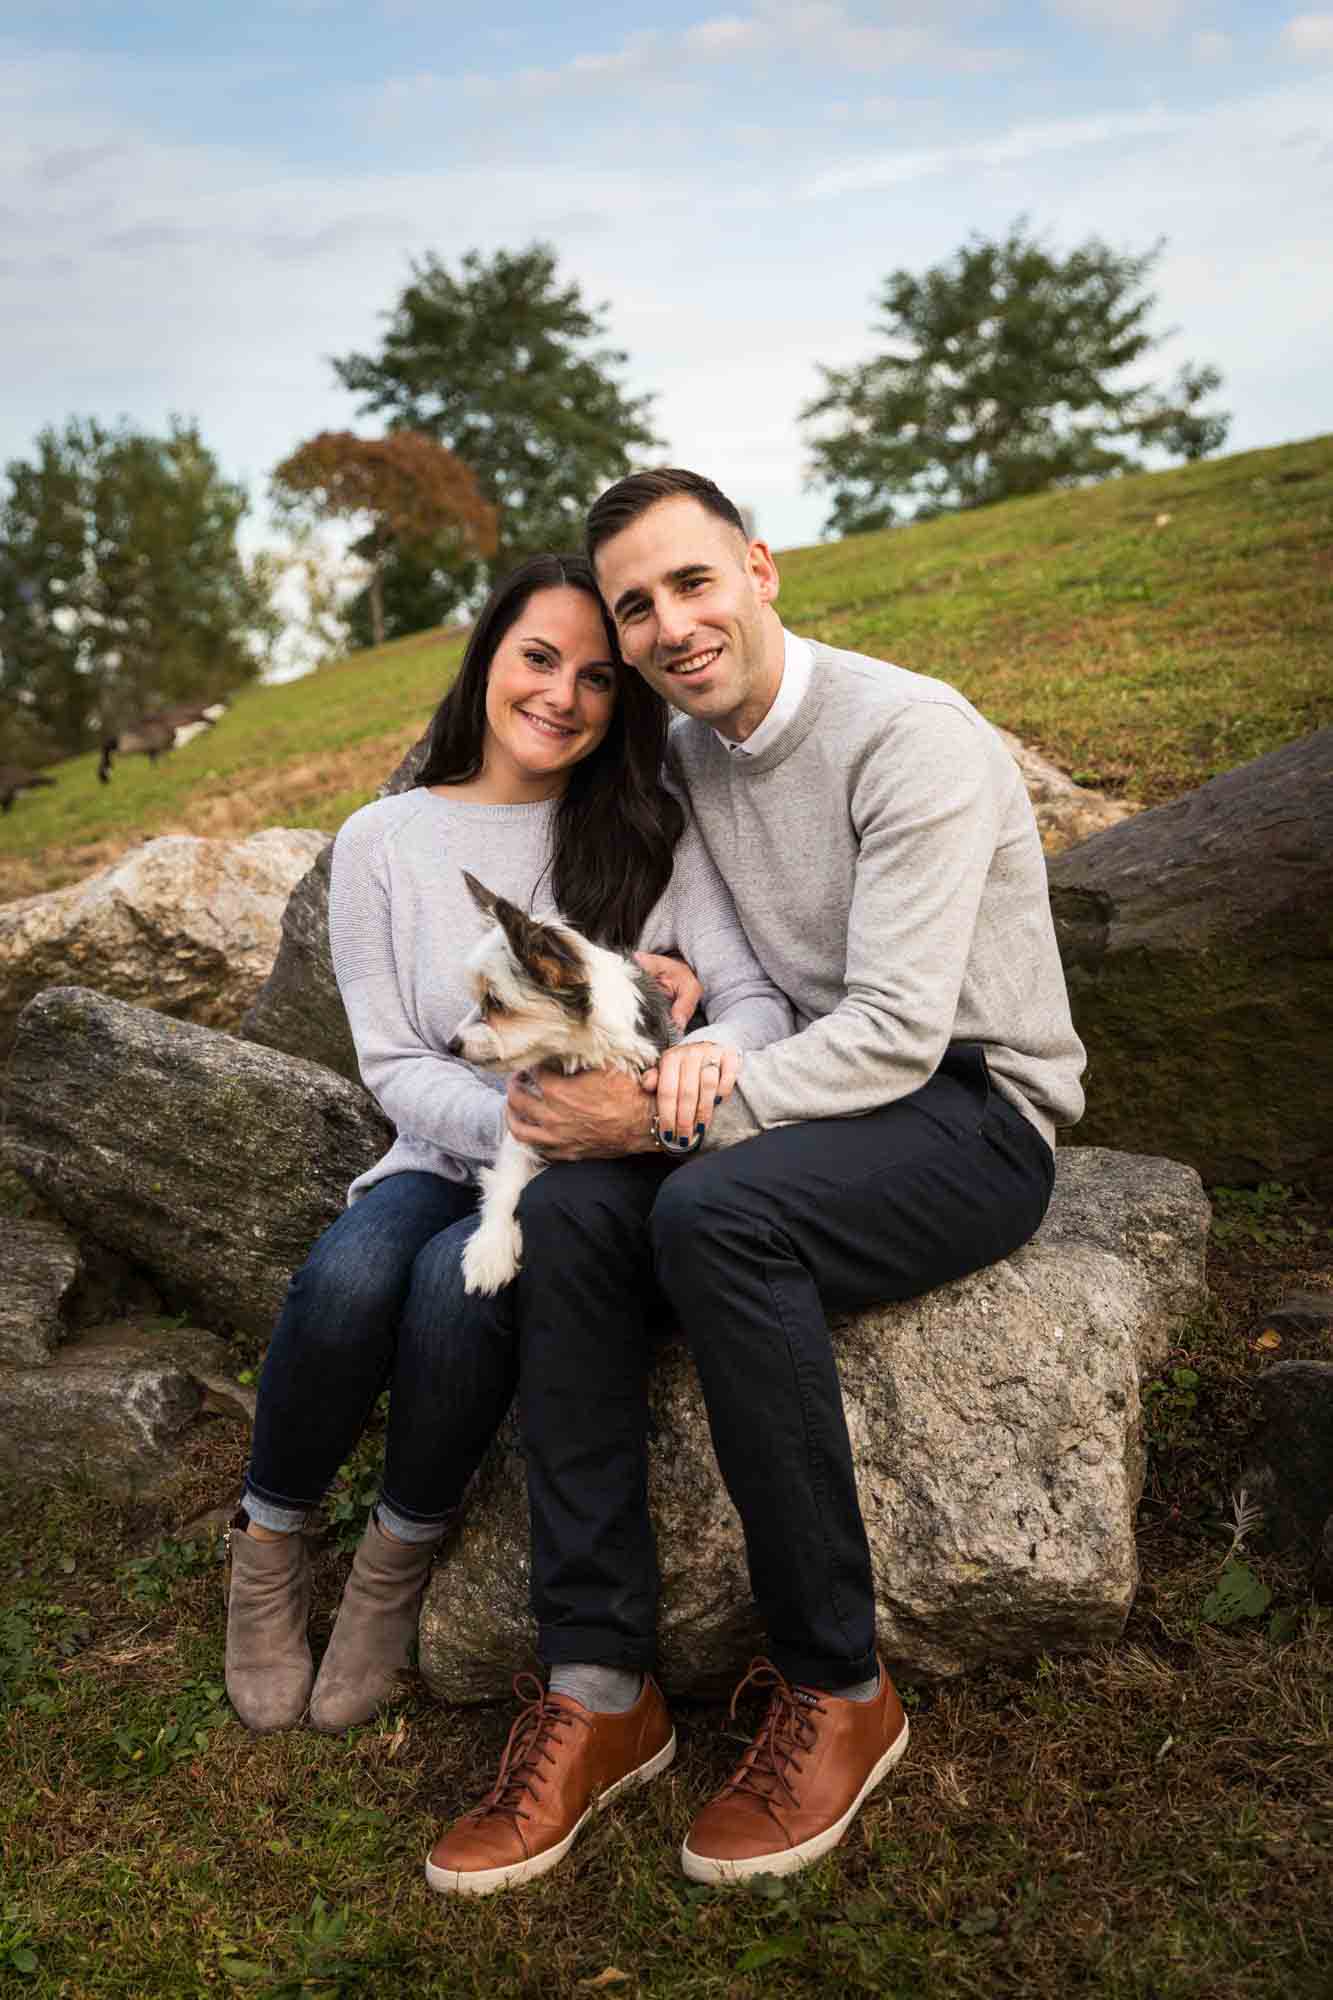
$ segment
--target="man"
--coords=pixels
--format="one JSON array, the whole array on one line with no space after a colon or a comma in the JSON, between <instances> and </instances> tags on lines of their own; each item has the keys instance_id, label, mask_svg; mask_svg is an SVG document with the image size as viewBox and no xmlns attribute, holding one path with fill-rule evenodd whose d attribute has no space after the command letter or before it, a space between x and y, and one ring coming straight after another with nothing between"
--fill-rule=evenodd
<instances>
[{"instance_id":1,"label":"man","mask_svg":"<svg viewBox=\"0 0 1333 2000\"><path fill-rule=\"evenodd\" d=\"M803 1867L833 1846L906 1745L906 1720L874 1645L874 1589L826 1314L915 1295L1008 1255L1037 1229L1051 1193L1055 1128L1080 1117L1084 1054L1070 1019L1035 822L1018 770L995 734L959 693L939 682L786 633L777 616L778 569L715 484L668 469L620 480L590 510L587 544L626 659L681 712L672 734L672 762L762 965L796 1006L798 1033L746 1058L733 1094L718 1107L698 1157L671 1172L633 1080L593 1074L510 1088L510 1129L555 1161L524 1196L525 1269L517 1284L521 1413L532 1504L533 1599L551 1688L534 1700L492 1796L436 1846L435 1886L465 1889L525 1879L560 1859L595 1799L662 1769L674 1741L652 1668L657 1576L645 1489L646 1384L651 1342L643 1301L658 1286L692 1347L722 1473L744 1528L753 1592L770 1636L769 1710L738 1771L693 1823L681 1858L696 1880L729 1881Z\"/></svg>"}]
</instances>

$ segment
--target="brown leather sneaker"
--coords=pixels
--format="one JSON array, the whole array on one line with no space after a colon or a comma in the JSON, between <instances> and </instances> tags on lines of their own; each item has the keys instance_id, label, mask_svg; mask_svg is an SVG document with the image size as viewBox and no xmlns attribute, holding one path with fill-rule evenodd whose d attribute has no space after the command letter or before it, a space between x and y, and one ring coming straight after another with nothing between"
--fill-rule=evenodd
<instances>
[{"instance_id":1,"label":"brown leather sneaker","mask_svg":"<svg viewBox=\"0 0 1333 2000\"><path fill-rule=\"evenodd\" d=\"M723 1885L759 1874L785 1875L812 1864L840 1841L862 1803L905 1752L909 1731L904 1711L881 1660L879 1692L868 1702L852 1702L809 1687L791 1686L768 1660L756 1660L732 1697L732 1716L741 1693L751 1682L773 1689L766 1717L736 1772L697 1817L680 1852L685 1875L696 1881Z\"/></svg>"},{"instance_id":2,"label":"brown leather sneaker","mask_svg":"<svg viewBox=\"0 0 1333 2000\"><path fill-rule=\"evenodd\" d=\"M585 1820L623 1789L649 1781L669 1766L675 1755L676 1737L660 1690L648 1675L636 1705L624 1714L597 1714L569 1695L549 1693L534 1674L521 1674L514 1680L515 1693L526 1702L510 1733L495 1786L479 1806L452 1825L436 1843L425 1864L428 1884L440 1892L482 1895L535 1878L557 1865L568 1851Z\"/></svg>"}]
</instances>

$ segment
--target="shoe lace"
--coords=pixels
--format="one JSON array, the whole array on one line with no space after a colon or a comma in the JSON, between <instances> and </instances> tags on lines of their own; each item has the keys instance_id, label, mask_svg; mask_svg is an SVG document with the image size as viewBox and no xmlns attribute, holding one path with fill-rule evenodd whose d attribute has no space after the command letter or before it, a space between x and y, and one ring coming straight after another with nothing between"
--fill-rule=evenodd
<instances>
[{"instance_id":1,"label":"shoe lace","mask_svg":"<svg viewBox=\"0 0 1333 2000\"><path fill-rule=\"evenodd\" d=\"M769 1660L756 1658L733 1694L729 1713L734 1720L739 1700L749 1686L770 1690L769 1704L759 1731L751 1741L744 1758L724 1788L724 1792L747 1792L769 1805L783 1795L794 1806L799 1803L791 1778L802 1773L801 1755L813 1746L816 1736L814 1717L826 1713L818 1689L794 1688Z\"/></svg>"},{"instance_id":2,"label":"shoe lace","mask_svg":"<svg viewBox=\"0 0 1333 2000\"><path fill-rule=\"evenodd\" d=\"M524 1704L509 1733L495 1784L491 1791L467 1817L475 1819L496 1815L516 1820L531 1816L522 1802L526 1796L536 1801L545 1766L555 1762L561 1732L571 1726L590 1727L590 1720L568 1707L554 1705L543 1682L532 1672L517 1674L512 1685L516 1696Z\"/></svg>"}]
</instances>

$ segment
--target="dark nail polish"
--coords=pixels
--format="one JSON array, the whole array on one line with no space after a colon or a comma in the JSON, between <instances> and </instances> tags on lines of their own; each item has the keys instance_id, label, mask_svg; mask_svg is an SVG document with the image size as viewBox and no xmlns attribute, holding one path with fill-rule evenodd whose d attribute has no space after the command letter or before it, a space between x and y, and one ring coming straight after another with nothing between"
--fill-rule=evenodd
<instances>
[{"instance_id":1,"label":"dark nail polish","mask_svg":"<svg viewBox=\"0 0 1333 2000\"><path fill-rule=\"evenodd\" d=\"M675 1135L673 1131L668 1130L663 1133L664 1140L668 1145L674 1143Z\"/></svg>"},{"instance_id":2,"label":"dark nail polish","mask_svg":"<svg viewBox=\"0 0 1333 2000\"><path fill-rule=\"evenodd\" d=\"M695 1131L696 1137L702 1137L705 1132L705 1124L701 1122L696 1125Z\"/></svg>"}]
</instances>

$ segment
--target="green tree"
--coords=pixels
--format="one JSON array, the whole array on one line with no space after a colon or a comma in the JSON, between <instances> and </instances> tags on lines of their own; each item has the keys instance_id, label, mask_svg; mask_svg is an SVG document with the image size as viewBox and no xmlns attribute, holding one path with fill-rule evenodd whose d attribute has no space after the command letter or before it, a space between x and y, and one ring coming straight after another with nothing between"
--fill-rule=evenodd
<instances>
[{"instance_id":1,"label":"green tree","mask_svg":"<svg viewBox=\"0 0 1333 2000\"><path fill-rule=\"evenodd\" d=\"M617 378L628 357L605 344L606 309L585 306L578 285L559 281L554 249L538 242L520 253L466 254L454 275L433 255L413 265L412 281L399 297L378 355L354 353L332 362L341 383L362 398L361 411L384 416L390 427L423 431L471 467L483 494L498 510L498 541L490 558L460 553L449 563L422 563L400 548L383 571L385 621L391 636L420 626L425 606L436 623L515 561L532 552L580 546L585 509L604 486L631 468L632 456L658 444L649 422L650 397L630 398ZM411 625L399 623L403 607L410 607Z\"/></svg>"},{"instance_id":2,"label":"green tree","mask_svg":"<svg viewBox=\"0 0 1333 2000\"><path fill-rule=\"evenodd\" d=\"M492 554L496 544L495 508L482 497L471 471L457 456L421 432L403 429L381 439L365 439L348 432L322 433L307 441L277 467L272 479L279 510L296 519L343 520L361 530L352 551L370 566L367 596L373 644L382 644L386 635L383 593L384 570L391 556L397 555L431 568L465 565Z\"/></svg>"},{"instance_id":3,"label":"green tree","mask_svg":"<svg viewBox=\"0 0 1333 2000\"><path fill-rule=\"evenodd\" d=\"M274 623L264 591L240 561L235 534L248 504L243 489L226 481L193 425L176 420L166 438L77 420L40 433L32 458L8 464L8 491L0 505L0 730L64 755L88 748L94 733L162 705L223 694L257 675Z\"/></svg>"},{"instance_id":4,"label":"green tree","mask_svg":"<svg viewBox=\"0 0 1333 2000\"><path fill-rule=\"evenodd\" d=\"M1222 446L1230 418L1199 407L1222 383L1215 368L1185 364L1167 389L1131 378L1131 372L1169 337L1148 328L1157 298L1143 287L1163 248L1161 241L1142 254L1119 253L1095 237L1061 258L1030 234L1021 218L1001 241L975 236L950 259L918 275L898 269L884 283L876 329L889 346L869 361L846 369L823 368L824 390L799 413L812 431L809 483L831 490L830 532L844 534L890 525L901 514L927 516L1063 486L1078 486L1138 466L1129 444L1193 461Z\"/></svg>"}]
</instances>

